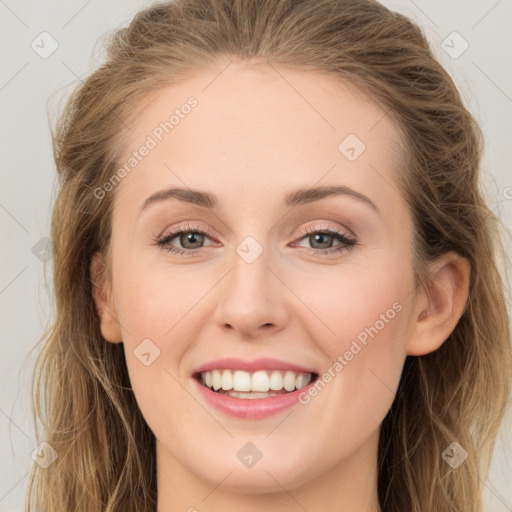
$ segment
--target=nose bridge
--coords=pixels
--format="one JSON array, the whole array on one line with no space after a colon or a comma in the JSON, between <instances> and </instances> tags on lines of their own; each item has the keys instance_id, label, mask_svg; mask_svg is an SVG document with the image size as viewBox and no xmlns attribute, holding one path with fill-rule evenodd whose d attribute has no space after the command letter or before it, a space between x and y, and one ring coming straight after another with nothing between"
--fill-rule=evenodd
<instances>
[{"instance_id":1,"label":"nose bridge","mask_svg":"<svg viewBox=\"0 0 512 512\"><path fill-rule=\"evenodd\" d=\"M279 290L282 286L271 268L271 252L252 236L247 236L237 246L230 263L231 271L226 277L226 282L216 312L216 319L221 326L229 326L245 334L255 331L264 326L282 327L286 319L285 297Z\"/></svg>"},{"instance_id":2,"label":"nose bridge","mask_svg":"<svg viewBox=\"0 0 512 512\"><path fill-rule=\"evenodd\" d=\"M272 285L270 277L271 272L269 270L271 251L256 240L253 236L249 235L236 247L233 259L233 268L230 283L229 298L234 299L240 311L244 310L248 313L256 307L261 309L264 304L269 304Z\"/></svg>"}]
</instances>

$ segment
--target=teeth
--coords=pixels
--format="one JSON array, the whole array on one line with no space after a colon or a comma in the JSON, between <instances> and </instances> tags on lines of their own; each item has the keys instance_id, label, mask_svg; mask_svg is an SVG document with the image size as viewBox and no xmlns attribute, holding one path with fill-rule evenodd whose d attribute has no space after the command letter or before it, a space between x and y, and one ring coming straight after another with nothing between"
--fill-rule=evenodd
<instances>
[{"instance_id":1,"label":"teeth","mask_svg":"<svg viewBox=\"0 0 512 512\"><path fill-rule=\"evenodd\" d=\"M283 387L283 378L281 372L275 371L271 373L270 382L270 389L273 390L281 390Z\"/></svg>"},{"instance_id":2,"label":"teeth","mask_svg":"<svg viewBox=\"0 0 512 512\"><path fill-rule=\"evenodd\" d=\"M222 374L222 389L227 391L233 389L233 376L232 372L228 371L224 371Z\"/></svg>"},{"instance_id":3,"label":"teeth","mask_svg":"<svg viewBox=\"0 0 512 512\"><path fill-rule=\"evenodd\" d=\"M222 378L221 374L218 370L214 370L211 372L204 372L207 373L211 373L212 375L212 385L214 390L216 391L220 389L222 385ZM203 377L206 374L202 374ZM206 384L206 380L205 378L205 382Z\"/></svg>"},{"instance_id":4,"label":"teeth","mask_svg":"<svg viewBox=\"0 0 512 512\"><path fill-rule=\"evenodd\" d=\"M244 371L235 371L233 379L233 389L239 391L252 391L251 382L251 378L250 374ZM225 371L224 374L232 373L231 372Z\"/></svg>"},{"instance_id":5,"label":"teeth","mask_svg":"<svg viewBox=\"0 0 512 512\"><path fill-rule=\"evenodd\" d=\"M229 395L244 398L260 398L276 395L301 389L309 384L312 378L312 374L299 372L281 370L269 371L262 370L251 373L240 370L233 371L225 369L223 370L214 370L200 373L201 382L206 386L215 391L229 391ZM247 392L251 392L250 396Z\"/></svg>"},{"instance_id":6,"label":"teeth","mask_svg":"<svg viewBox=\"0 0 512 512\"><path fill-rule=\"evenodd\" d=\"M256 371L252 376L252 386L250 390L260 392L268 392L270 385L270 381L269 377L265 371ZM247 372L242 372L245 373Z\"/></svg>"},{"instance_id":7,"label":"teeth","mask_svg":"<svg viewBox=\"0 0 512 512\"><path fill-rule=\"evenodd\" d=\"M306 386L310 382L310 378L307 378L306 374L300 373L296 378L295 385L297 389L300 389ZM206 380L208 386L208 379L207 381Z\"/></svg>"},{"instance_id":8,"label":"teeth","mask_svg":"<svg viewBox=\"0 0 512 512\"><path fill-rule=\"evenodd\" d=\"M285 372L284 383L284 387L287 391L291 392L295 389L295 385L296 377L294 373L290 371Z\"/></svg>"}]
</instances>

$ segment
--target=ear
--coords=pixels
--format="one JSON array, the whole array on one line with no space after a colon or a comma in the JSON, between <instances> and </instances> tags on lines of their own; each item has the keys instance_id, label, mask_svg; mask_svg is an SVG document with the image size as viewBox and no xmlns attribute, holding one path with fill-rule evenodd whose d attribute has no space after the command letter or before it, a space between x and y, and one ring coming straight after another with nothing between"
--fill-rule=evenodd
<instances>
[{"instance_id":1,"label":"ear","mask_svg":"<svg viewBox=\"0 0 512 512\"><path fill-rule=\"evenodd\" d=\"M427 354L438 349L454 330L465 309L468 300L471 266L468 260L453 251L444 255L429 266L430 274L430 284L428 290L421 289L418 293L415 313L416 321L413 327L413 332L407 343L407 354L415 356Z\"/></svg>"},{"instance_id":2,"label":"ear","mask_svg":"<svg viewBox=\"0 0 512 512\"><path fill-rule=\"evenodd\" d=\"M105 277L105 267L102 255L96 252L93 256L90 267L91 278L93 286L93 294L98 314L100 318L100 326L102 335L106 341L113 343L119 343L123 341L120 326L117 315L110 288Z\"/></svg>"}]
</instances>

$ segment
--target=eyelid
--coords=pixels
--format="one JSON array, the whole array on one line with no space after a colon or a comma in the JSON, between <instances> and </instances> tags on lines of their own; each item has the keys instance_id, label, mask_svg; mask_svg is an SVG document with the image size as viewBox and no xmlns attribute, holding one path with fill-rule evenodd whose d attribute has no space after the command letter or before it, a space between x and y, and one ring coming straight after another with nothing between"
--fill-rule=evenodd
<instances>
[{"instance_id":1,"label":"eyelid","mask_svg":"<svg viewBox=\"0 0 512 512\"><path fill-rule=\"evenodd\" d=\"M340 244L326 249L302 248L317 254L331 254L344 249L351 249L354 245L359 245L356 239L348 229L344 228L333 227L325 224L321 226L310 224L300 230L294 237L292 244L296 244L302 241L312 234L327 234L340 242ZM217 240L209 228L203 228L188 221L185 225L179 225L175 227L164 230L162 234L155 238L153 245L159 246L164 250L170 241L184 233L193 232L203 235L215 241ZM191 256L203 249L206 249L211 246L207 246L191 249L184 249L177 247L167 248L168 252L173 252Z\"/></svg>"},{"instance_id":2,"label":"eyelid","mask_svg":"<svg viewBox=\"0 0 512 512\"><path fill-rule=\"evenodd\" d=\"M335 227L325 226L321 227L317 226L307 226L301 230L298 236L294 237L293 246L295 246L313 234L326 234L341 243L325 249L306 248L309 252L313 251L313 253L318 254L335 255L335 253L345 250L349 250L355 246L359 245L358 241L349 230L341 229Z\"/></svg>"},{"instance_id":3,"label":"eyelid","mask_svg":"<svg viewBox=\"0 0 512 512\"><path fill-rule=\"evenodd\" d=\"M215 235L210 229L206 227L202 227L198 224L191 224L196 221L188 221L183 225L178 224L176 227L170 227L163 230L155 239L158 240L167 237L172 234L175 236L181 232L193 231L194 232L202 232L210 238L215 239Z\"/></svg>"},{"instance_id":4,"label":"eyelid","mask_svg":"<svg viewBox=\"0 0 512 512\"><path fill-rule=\"evenodd\" d=\"M344 236L349 239L356 239L355 235L349 229L344 226L340 228L336 226L332 226L327 224L319 225L314 224L310 224L300 229L296 236L303 236L307 234L311 234L321 232L333 232ZM320 221L325 222L326 221Z\"/></svg>"}]
</instances>

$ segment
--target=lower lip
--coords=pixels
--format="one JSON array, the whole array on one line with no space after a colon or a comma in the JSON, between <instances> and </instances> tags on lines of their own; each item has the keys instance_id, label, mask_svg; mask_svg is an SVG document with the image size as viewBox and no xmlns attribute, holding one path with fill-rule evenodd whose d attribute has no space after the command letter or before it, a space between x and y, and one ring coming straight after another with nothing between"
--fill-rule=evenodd
<instances>
[{"instance_id":1,"label":"lower lip","mask_svg":"<svg viewBox=\"0 0 512 512\"><path fill-rule=\"evenodd\" d=\"M220 411L226 414L240 418L249 419L261 419L278 413L298 403L298 398L300 393L307 392L309 387L313 385L314 381L304 388L298 390L280 395L272 396L266 398L250 399L246 399L234 397L215 392L200 383L197 379L193 378L200 392L211 406Z\"/></svg>"}]
</instances>

